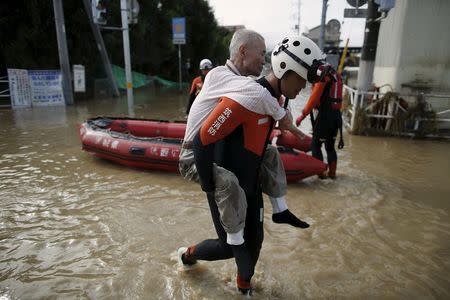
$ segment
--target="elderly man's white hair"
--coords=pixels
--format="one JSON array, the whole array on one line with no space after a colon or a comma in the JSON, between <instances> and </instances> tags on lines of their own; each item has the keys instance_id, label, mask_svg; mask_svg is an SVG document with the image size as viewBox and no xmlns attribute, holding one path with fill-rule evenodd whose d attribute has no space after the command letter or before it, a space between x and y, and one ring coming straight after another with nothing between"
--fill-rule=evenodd
<instances>
[{"instance_id":1,"label":"elderly man's white hair","mask_svg":"<svg viewBox=\"0 0 450 300\"><path fill-rule=\"evenodd\" d=\"M237 56L239 49L242 45L254 45L254 43L258 41L263 41L264 43L264 38L258 33L252 30L246 29L240 29L235 32L230 42L229 50L230 54L230 60L234 60Z\"/></svg>"}]
</instances>

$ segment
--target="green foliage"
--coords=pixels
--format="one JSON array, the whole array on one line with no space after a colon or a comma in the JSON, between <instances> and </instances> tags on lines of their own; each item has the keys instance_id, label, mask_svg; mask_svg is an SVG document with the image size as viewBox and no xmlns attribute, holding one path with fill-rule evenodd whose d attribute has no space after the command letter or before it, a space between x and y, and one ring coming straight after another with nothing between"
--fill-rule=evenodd
<instances>
[{"instance_id":1,"label":"green foliage","mask_svg":"<svg viewBox=\"0 0 450 300\"><path fill-rule=\"evenodd\" d=\"M53 7L51 1L40 1L36 0L20 1L8 1L0 1L0 34L1 38L0 45L0 61L2 69L6 67L27 68L31 69L42 68L53 68L58 65L58 54L56 44L56 35L54 21L48 16L53 14Z\"/></svg>"},{"instance_id":2,"label":"green foliage","mask_svg":"<svg viewBox=\"0 0 450 300\"><path fill-rule=\"evenodd\" d=\"M187 59L191 61L191 68L183 72L191 77L197 75L199 61L204 58L209 58L216 64L223 64L228 55L228 44L232 34L218 26L213 13L206 0L141 0L138 24L130 25L131 58L133 71L151 75L157 75L173 80L177 80L178 72L178 47L172 44L172 31L171 24L173 17L186 17L187 44L182 46L182 56L183 68ZM43 69L59 69L59 64L53 6L53 2L49 0L1 0L0 5L0 72L4 73L6 68ZM63 1L70 64L85 64L88 78L105 77L101 61L82 0L74 1ZM123 65L122 31L101 30L112 65ZM121 27L120 0L110 0L108 8L108 26Z\"/></svg>"}]
</instances>

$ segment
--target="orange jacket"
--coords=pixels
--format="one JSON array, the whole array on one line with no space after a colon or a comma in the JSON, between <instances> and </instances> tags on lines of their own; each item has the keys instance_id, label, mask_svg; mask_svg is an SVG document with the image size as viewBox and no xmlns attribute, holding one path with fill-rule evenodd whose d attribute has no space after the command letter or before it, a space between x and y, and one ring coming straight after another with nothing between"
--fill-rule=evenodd
<instances>
[{"instance_id":1,"label":"orange jacket","mask_svg":"<svg viewBox=\"0 0 450 300\"><path fill-rule=\"evenodd\" d=\"M197 76L199 77L194 78L192 82L191 87L189 94L192 94L194 91L196 96L200 91L202 87L203 83L201 76Z\"/></svg>"}]
</instances>

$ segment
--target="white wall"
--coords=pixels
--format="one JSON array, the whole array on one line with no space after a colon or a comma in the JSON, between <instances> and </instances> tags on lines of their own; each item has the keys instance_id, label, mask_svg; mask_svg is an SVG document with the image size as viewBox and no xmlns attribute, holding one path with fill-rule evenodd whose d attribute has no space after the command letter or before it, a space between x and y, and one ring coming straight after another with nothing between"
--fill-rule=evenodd
<instances>
[{"instance_id":1,"label":"white wall","mask_svg":"<svg viewBox=\"0 0 450 300\"><path fill-rule=\"evenodd\" d=\"M431 92L450 91L450 0L396 0L395 6L389 13L387 18L382 21L380 28L374 74L374 83L378 86L388 83L392 85L395 91L403 93L412 92L407 88L401 88L402 84L413 82L421 82L432 87Z\"/></svg>"}]
</instances>

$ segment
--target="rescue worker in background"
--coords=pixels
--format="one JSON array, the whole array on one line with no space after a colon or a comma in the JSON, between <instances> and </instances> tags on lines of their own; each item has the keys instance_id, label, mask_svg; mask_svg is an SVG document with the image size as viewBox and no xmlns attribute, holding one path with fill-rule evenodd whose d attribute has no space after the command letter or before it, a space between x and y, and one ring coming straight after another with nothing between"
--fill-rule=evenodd
<instances>
[{"instance_id":1,"label":"rescue worker in background","mask_svg":"<svg viewBox=\"0 0 450 300\"><path fill-rule=\"evenodd\" d=\"M313 130L313 134L311 146L312 152L312 156L323 161L323 157L321 148L324 143L327 154L328 171L323 174L319 175L319 178L324 179L328 177L332 179L336 179L337 155L335 148L335 142L337 135L339 129L340 133L340 139L337 147L341 150L344 146L342 131L342 118L341 114L342 98L342 93L343 85L341 75L333 70L326 78L325 81L314 84L312 88L312 92L308 101L299 117L296 120L296 125L299 126L306 116L310 114ZM317 110L317 114L314 118L313 109Z\"/></svg>"},{"instance_id":2,"label":"rescue worker in background","mask_svg":"<svg viewBox=\"0 0 450 300\"><path fill-rule=\"evenodd\" d=\"M201 75L193 79L191 86L186 112L187 116L189 114L192 104L202 88L205 77L208 73L213 67L212 63L209 59L205 58L200 61L199 67L201 74Z\"/></svg>"},{"instance_id":3,"label":"rescue worker in background","mask_svg":"<svg viewBox=\"0 0 450 300\"><path fill-rule=\"evenodd\" d=\"M195 161L202 188L207 194L215 227L219 238L206 240L194 246L187 248L180 258L184 264L195 264L197 260L220 260L235 257L238 271L237 278L237 288L244 294L251 294L252 290L250 283L259 257L263 239L263 214L262 185L259 175L261 165L272 128L273 120L269 115L255 112L246 108L243 101L239 102L225 95L210 114L195 136L193 143ZM314 81L318 78L317 73L318 62L323 56L319 48L309 39L305 37L285 38L274 50L272 54L273 72L257 81L267 88L276 99L283 94L289 98L295 98L308 80ZM233 173L246 196L244 202L239 196L240 190L228 194L228 198L218 201L214 198L220 191L220 174L215 170L214 164L220 164L223 168ZM223 150L218 159L216 150L222 142Z\"/></svg>"}]
</instances>

